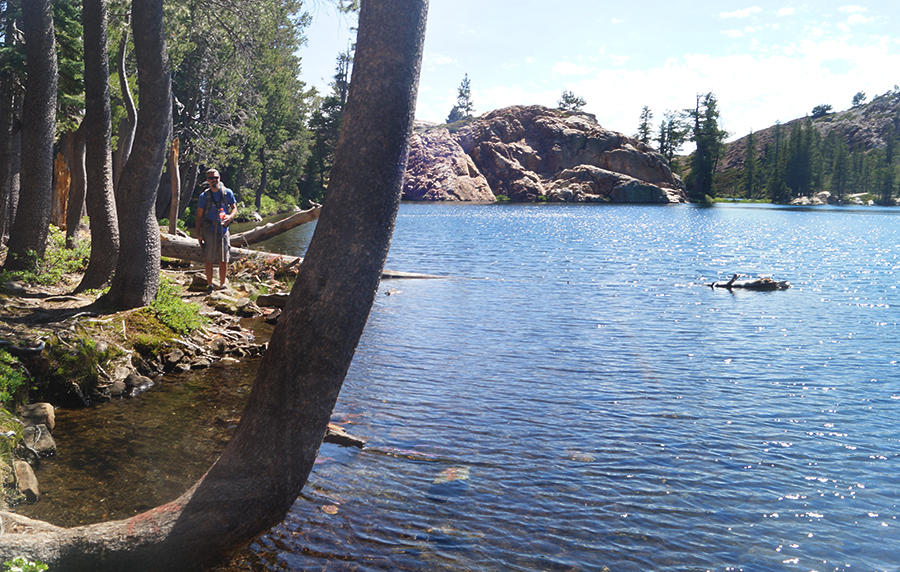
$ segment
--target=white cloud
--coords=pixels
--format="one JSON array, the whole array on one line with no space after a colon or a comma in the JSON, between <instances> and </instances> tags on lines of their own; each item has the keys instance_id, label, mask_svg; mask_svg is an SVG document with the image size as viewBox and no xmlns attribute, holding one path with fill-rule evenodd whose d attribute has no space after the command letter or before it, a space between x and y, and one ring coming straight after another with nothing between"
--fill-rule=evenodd
<instances>
[{"instance_id":1,"label":"white cloud","mask_svg":"<svg viewBox=\"0 0 900 572\"><path fill-rule=\"evenodd\" d=\"M457 61L450 57L439 54L435 54L427 54L425 60L425 65L430 66L440 66L447 65L455 63Z\"/></svg>"},{"instance_id":2,"label":"white cloud","mask_svg":"<svg viewBox=\"0 0 900 572\"><path fill-rule=\"evenodd\" d=\"M863 14L855 13L848 18L847 23L851 25L865 24L870 22L872 19L862 15Z\"/></svg>"},{"instance_id":3,"label":"white cloud","mask_svg":"<svg viewBox=\"0 0 900 572\"><path fill-rule=\"evenodd\" d=\"M839 8L839 11L847 13L855 13L866 12L867 8L856 5L846 5Z\"/></svg>"},{"instance_id":4,"label":"white cloud","mask_svg":"<svg viewBox=\"0 0 900 572\"><path fill-rule=\"evenodd\" d=\"M564 76L584 76L589 74L593 70L590 68L582 64L576 64L569 62L559 62L553 65L553 73Z\"/></svg>"},{"instance_id":5,"label":"white cloud","mask_svg":"<svg viewBox=\"0 0 900 572\"><path fill-rule=\"evenodd\" d=\"M612 18L611 21L611 23L616 25L624 23L624 20L617 18Z\"/></svg>"},{"instance_id":6,"label":"white cloud","mask_svg":"<svg viewBox=\"0 0 900 572\"><path fill-rule=\"evenodd\" d=\"M785 7L778 10L777 13L778 16L789 16L794 14L796 10L792 7Z\"/></svg>"},{"instance_id":7,"label":"white cloud","mask_svg":"<svg viewBox=\"0 0 900 572\"><path fill-rule=\"evenodd\" d=\"M745 33L739 30L731 29L733 30L725 30L721 32L724 35L734 38L742 37Z\"/></svg>"},{"instance_id":8,"label":"white cloud","mask_svg":"<svg viewBox=\"0 0 900 572\"><path fill-rule=\"evenodd\" d=\"M745 18L755 13L759 13L763 10L757 6L753 6L748 8L731 12L724 12L720 13L720 18L726 19L729 18Z\"/></svg>"},{"instance_id":9,"label":"white cloud","mask_svg":"<svg viewBox=\"0 0 900 572\"><path fill-rule=\"evenodd\" d=\"M630 56L622 55L609 55L610 59L613 61L613 65L618 66L622 66L630 60Z\"/></svg>"}]
</instances>

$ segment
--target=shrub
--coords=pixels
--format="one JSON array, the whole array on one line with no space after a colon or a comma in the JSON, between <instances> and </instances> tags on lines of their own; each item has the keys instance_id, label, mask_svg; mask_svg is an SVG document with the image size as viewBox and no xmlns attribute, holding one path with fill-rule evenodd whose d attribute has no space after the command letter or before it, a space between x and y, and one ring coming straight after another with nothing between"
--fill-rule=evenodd
<instances>
[{"instance_id":1,"label":"shrub","mask_svg":"<svg viewBox=\"0 0 900 572\"><path fill-rule=\"evenodd\" d=\"M25 374L20 368L16 359L4 350L0 350L0 402L4 407L8 407L14 404L17 397L21 394L20 390L25 384L27 378Z\"/></svg>"},{"instance_id":2,"label":"shrub","mask_svg":"<svg viewBox=\"0 0 900 572\"><path fill-rule=\"evenodd\" d=\"M48 570L49 566L39 560L34 562L29 561L22 557L18 557L14 559L3 563L3 568L4 572L42 572Z\"/></svg>"}]
</instances>

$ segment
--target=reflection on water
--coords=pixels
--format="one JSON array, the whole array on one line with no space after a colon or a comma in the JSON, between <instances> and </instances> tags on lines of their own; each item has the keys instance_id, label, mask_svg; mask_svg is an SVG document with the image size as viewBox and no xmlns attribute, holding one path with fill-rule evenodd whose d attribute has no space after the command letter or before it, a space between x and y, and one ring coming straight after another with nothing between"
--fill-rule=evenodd
<instances>
[{"instance_id":1,"label":"reflection on water","mask_svg":"<svg viewBox=\"0 0 900 572\"><path fill-rule=\"evenodd\" d=\"M635 570L884 570L897 568L900 427L896 421L900 392L897 388L898 210L839 208L804 210L769 206L663 207L578 205L402 205L387 266L393 269L466 278L383 284L337 406L336 420L370 441L364 451L324 444L311 480L285 520L221 570ZM794 286L783 292L728 292L705 285L734 273L771 275ZM194 397L174 404L175 417L192 417L201 400ZM239 380L218 385L238 388L247 386ZM175 458L193 456L186 444ZM164 432L153 442L179 439ZM392 286L402 294L383 295Z\"/></svg>"}]
</instances>

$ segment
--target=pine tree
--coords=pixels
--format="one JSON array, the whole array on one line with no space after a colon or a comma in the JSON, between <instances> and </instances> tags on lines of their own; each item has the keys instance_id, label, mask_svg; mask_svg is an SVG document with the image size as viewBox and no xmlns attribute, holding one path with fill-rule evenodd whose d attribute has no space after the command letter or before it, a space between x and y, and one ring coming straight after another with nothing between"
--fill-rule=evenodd
<instances>
[{"instance_id":1,"label":"pine tree","mask_svg":"<svg viewBox=\"0 0 900 572\"><path fill-rule=\"evenodd\" d=\"M452 109L447 119L447 123L453 123L460 120L472 117L474 110L474 105L471 96L471 84L467 74L465 74L464 78L461 82L458 88L458 92L456 105Z\"/></svg>"},{"instance_id":2,"label":"pine tree","mask_svg":"<svg viewBox=\"0 0 900 572\"><path fill-rule=\"evenodd\" d=\"M757 180L758 163L756 155L756 140L754 132L751 130L748 136L747 143L743 174L744 174L744 187L745 193L748 199L752 200Z\"/></svg>"},{"instance_id":3,"label":"pine tree","mask_svg":"<svg viewBox=\"0 0 900 572\"><path fill-rule=\"evenodd\" d=\"M648 106L644 106L640 115L639 126L635 138L643 143L648 144L650 143L653 129L652 126L653 113Z\"/></svg>"},{"instance_id":4,"label":"pine tree","mask_svg":"<svg viewBox=\"0 0 900 572\"><path fill-rule=\"evenodd\" d=\"M720 156L724 149L723 143L727 133L719 128L718 124L719 114L716 97L711 92L702 96L698 95L694 109L685 111L687 115L694 120L691 138L696 145L696 150L692 157L691 170L687 183L690 190L691 198L700 201L706 201L715 196L715 189L713 178Z\"/></svg>"}]
</instances>

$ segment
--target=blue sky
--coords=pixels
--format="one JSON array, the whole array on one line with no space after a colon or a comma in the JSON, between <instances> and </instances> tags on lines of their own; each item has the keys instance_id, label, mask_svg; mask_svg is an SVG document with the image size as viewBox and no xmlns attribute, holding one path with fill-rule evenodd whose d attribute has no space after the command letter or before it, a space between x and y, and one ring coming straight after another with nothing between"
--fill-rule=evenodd
<instances>
[{"instance_id":1,"label":"blue sky","mask_svg":"<svg viewBox=\"0 0 900 572\"><path fill-rule=\"evenodd\" d=\"M518 103L555 106L563 90L570 90L587 100L585 110L596 115L602 126L628 134L635 133L642 107L649 105L657 125L665 111L692 107L697 93L715 92L720 106L722 126L736 138L750 131L805 115L817 104L832 104L835 110L849 109L853 95L862 90L872 97L900 85L900 1L886 0L863 2L690 2L567 0L561 3L544 0L431 0L417 112L418 119L443 122L455 102L458 84L468 73L477 114ZM301 50L305 82L327 91L337 52L346 48L351 24L324 3L313 7L307 46Z\"/></svg>"}]
</instances>

